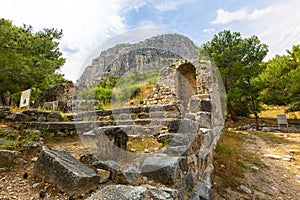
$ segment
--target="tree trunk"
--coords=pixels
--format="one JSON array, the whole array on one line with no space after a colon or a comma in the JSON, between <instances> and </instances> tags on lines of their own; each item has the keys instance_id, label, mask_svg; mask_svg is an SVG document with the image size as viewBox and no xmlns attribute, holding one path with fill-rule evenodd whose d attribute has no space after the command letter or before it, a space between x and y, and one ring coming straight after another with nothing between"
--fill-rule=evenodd
<instances>
[{"instance_id":1,"label":"tree trunk","mask_svg":"<svg viewBox=\"0 0 300 200\"><path fill-rule=\"evenodd\" d=\"M229 98L227 100L227 105L228 113L229 113L231 118L233 121L237 121L237 119L233 108L231 102ZM226 94L227 96L228 92L228 87L227 78L225 75L224 80L224 86Z\"/></svg>"},{"instance_id":2,"label":"tree trunk","mask_svg":"<svg viewBox=\"0 0 300 200\"><path fill-rule=\"evenodd\" d=\"M6 100L5 95L1 93L0 96L1 101L3 106L7 106L7 104Z\"/></svg>"},{"instance_id":3,"label":"tree trunk","mask_svg":"<svg viewBox=\"0 0 300 200\"><path fill-rule=\"evenodd\" d=\"M252 107L252 111L255 117L255 120L256 130L259 130L258 116L256 107L253 95L251 86L250 82L249 77L247 77L247 81L249 89L251 102Z\"/></svg>"},{"instance_id":4,"label":"tree trunk","mask_svg":"<svg viewBox=\"0 0 300 200\"><path fill-rule=\"evenodd\" d=\"M232 120L232 121L236 122L234 121L237 121L237 119L234 111L230 100L228 98L227 100L227 108L229 113Z\"/></svg>"}]
</instances>

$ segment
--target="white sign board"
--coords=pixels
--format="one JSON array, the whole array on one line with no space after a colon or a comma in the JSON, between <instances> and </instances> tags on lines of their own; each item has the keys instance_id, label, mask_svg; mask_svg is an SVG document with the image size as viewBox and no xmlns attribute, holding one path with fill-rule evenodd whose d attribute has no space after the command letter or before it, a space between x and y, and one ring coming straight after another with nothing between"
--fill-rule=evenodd
<instances>
[{"instance_id":1,"label":"white sign board","mask_svg":"<svg viewBox=\"0 0 300 200\"><path fill-rule=\"evenodd\" d=\"M26 107L30 105L30 101L31 89L27 89L29 90L26 90L21 93L20 106L21 107Z\"/></svg>"},{"instance_id":2,"label":"white sign board","mask_svg":"<svg viewBox=\"0 0 300 200\"><path fill-rule=\"evenodd\" d=\"M278 126L280 129L280 125L286 125L287 128L288 126L288 122L286 116L286 114L278 114L277 117L278 122Z\"/></svg>"}]
</instances>

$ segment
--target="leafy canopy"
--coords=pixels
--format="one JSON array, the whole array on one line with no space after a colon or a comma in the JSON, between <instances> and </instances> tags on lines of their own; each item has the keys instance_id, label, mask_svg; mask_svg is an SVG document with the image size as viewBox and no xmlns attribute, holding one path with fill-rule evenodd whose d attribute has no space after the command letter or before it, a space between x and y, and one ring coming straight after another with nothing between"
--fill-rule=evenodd
<instances>
[{"instance_id":1,"label":"leafy canopy","mask_svg":"<svg viewBox=\"0 0 300 200\"><path fill-rule=\"evenodd\" d=\"M293 46L291 50L287 50L287 55L277 55L266 63L266 69L261 73L257 79L258 82L261 82L262 86L262 90L260 93L260 97L264 103L268 104L277 105L285 105L290 106L290 111L300 111L300 49L299 45L295 45L297 46Z\"/></svg>"},{"instance_id":2,"label":"leafy canopy","mask_svg":"<svg viewBox=\"0 0 300 200\"><path fill-rule=\"evenodd\" d=\"M240 32L234 32L232 33L228 30L224 30L215 35L212 40L202 45L199 52L206 52L218 68L222 77L227 97L227 106L228 112L233 120L235 120L237 115L246 116L252 112L256 112L257 102L253 101L257 99L258 92L252 83L252 79L257 76L263 69L262 62L268 51L267 45L261 43L257 36L252 36L248 38L242 38Z\"/></svg>"},{"instance_id":3,"label":"leafy canopy","mask_svg":"<svg viewBox=\"0 0 300 200\"><path fill-rule=\"evenodd\" d=\"M11 21L4 19L0 19L0 95L17 93L26 89L32 88L36 91L49 87L51 83L60 82L64 80L62 74L58 74L56 73L64 63L65 59L63 58L58 46L59 44L58 40L62 38L62 32L55 29L46 29L36 32L34 32L32 27L27 25L20 27L13 25Z\"/></svg>"}]
</instances>

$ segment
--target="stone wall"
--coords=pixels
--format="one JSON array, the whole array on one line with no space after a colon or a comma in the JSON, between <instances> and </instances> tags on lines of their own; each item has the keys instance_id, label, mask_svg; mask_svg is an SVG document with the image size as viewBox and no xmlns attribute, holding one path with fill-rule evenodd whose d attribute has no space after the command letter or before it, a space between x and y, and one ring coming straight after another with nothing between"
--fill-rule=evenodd
<instances>
[{"instance_id":1,"label":"stone wall","mask_svg":"<svg viewBox=\"0 0 300 200\"><path fill-rule=\"evenodd\" d=\"M160 104L164 105L171 104L176 104L181 106L182 112L185 112L187 110L189 101L192 96L198 94L202 94L205 89L206 79L208 79L202 76L205 69L208 70L208 63L204 62L194 61L190 61L182 59L178 61L174 64L168 67L163 68L160 74L159 79L157 85L153 90L152 95L151 93L145 101L144 101L146 105L155 105Z\"/></svg>"},{"instance_id":2,"label":"stone wall","mask_svg":"<svg viewBox=\"0 0 300 200\"><path fill-rule=\"evenodd\" d=\"M142 176L144 181L139 181L139 179L131 179L125 184L140 185L133 188L137 189L143 185L148 187L152 187L157 184L164 184L168 189L177 191L170 199L210 199L211 175L213 168L212 162L214 150L224 125L222 93L223 91L217 75L213 73L213 69L210 62L203 61L199 62L189 62L186 60L181 60L175 64L163 69L158 83L153 92L145 101L146 106L141 109L146 109L152 107L160 107L165 108L170 104L174 105L180 114L176 116L176 120L167 121L164 117L159 121L166 121L167 129L165 133L158 132L158 141L168 141L167 145L159 151L147 156L128 153L124 153L124 151L108 152L103 155L101 142L103 138L97 141L99 159L109 165L111 158L107 157L110 153L114 162L114 166L128 166L124 169L118 169L120 174L124 173L135 166L134 177ZM132 129L136 124L124 127L118 126L128 135L132 135ZM162 193L166 190L158 188L154 188ZM98 134L96 130L91 132L99 138ZM105 188L94 195L101 195ZM118 178L115 178L116 183L125 183L123 182L118 182ZM107 196L100 196L104 198Z\"/></svg>"}]
</instances>

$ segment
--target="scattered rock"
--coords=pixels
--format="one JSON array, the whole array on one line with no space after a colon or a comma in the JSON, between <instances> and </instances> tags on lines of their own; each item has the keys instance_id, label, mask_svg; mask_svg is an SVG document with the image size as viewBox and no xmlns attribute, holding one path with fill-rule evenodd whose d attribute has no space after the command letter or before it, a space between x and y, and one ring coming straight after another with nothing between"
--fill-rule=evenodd
<instances>
[{"instance_id":1,"label":"scattered rock","mask_svg":"<svg viewBox=\"0 0 300 200\"><path fill-rule=\"evenodd\" d=\"M34 183L32 187L33 189L34 187L34 189L39 187L41 184L42 183Z\"/></svg>"},{"instance_id":2,"label":"scattered rock","mask_svg":"<svg viewBox=\"0 0 300 200\"><path fill-rule=\"evenodd\" d=\"M286 151L287 153L298 154L300 153L300 150L292 149L286 149Z\"/></svg>"},{"instance_id":3,"label":"scattered rock","mask_svg":"<svg viewBox=\"0 0 300 200\"><path fill-rule=\"evenodd\" d=\"M97 172L100 177L99 183L102 184L108 182L108 181L110 177L110 171L105 170L101 169L96 169Z\"/></svg>"},{"instance_id":4,"label":"scattered rock","mask_svg":"<svg viewBox=\"0 0 300 200\"><path fill-rule=\"evenodd\" d=\"M71 156L71 154L65 151L60 151L56 152L49 150L42 150L37 161L34 166L33 170L33 174L37 177L46 181L54 184L58 189L67 193L71 195L76 195L84 193L92 190L98 187L99 180L99 176L94 170L87 167L82 163Z\"/></svg>"},{"instance_id":5,"label":"scattered rock","mask_svg":"<svg viewBox=\"0 0 300 200\"><path fill-rule=\"evenodd\" d=\"M237 188L240 190L248 194L251 194L252 192L250 189L243 185L241 185Z\"/></svg>"},{"instance_id":6,"label":"scattered rock","mask_svg":"<svg viewBox=\"0 0 300 200\"><path fill-rule=\"evenodd\" d=\"M282 157L282 160L287 161L291 161L289 162L294 161L296 160L295 157L289 155L285 155L287 156Z\"/></svg>"},{"instance_id":7,"label":"scattered rock","mask_svg":"<svg viewBox=\"0 0 300 200\"><path fill-rule=\"evenodd\" d=\"M38 159L38 157L33 157L31 160L32 162L36 162Z\"/></svg>"},{"instance_id":8,"label":"scattered rock","mask_svg":"<svg viewBox=\"0 0 300 200\"><path fill-rule=\"evenodd\" d=\"M79 160L83 163L87 165L90 165L90 167L93 163L98 161L97 156L95 154L91 153L87 153L87 154L82 155Z\"/></svg>"},{"instance_id":9,"label":"scattered rock","mask_svg":"<svg viewBox=\"0 0 300 200\"><path fill-rule=\"evenodd\" d=\"M278 155L274 154L264 154L263 157L268 158L275 159L279 159L277 160L282 159L282 157Z\"/></svg>"},{"instance_id":10,"label":"scattered rock","mask_svg":"<svg viewBox=\"0 0 300 200\"><path fill-rule=\"evenodd\" d=\"M26 171L23 175L23 179L27 179L29 176L27 172Z\"/></svg>"},{"instance_id":11,"label":"scattered rock","mask_svg":"<svg viewBox=\"0 0 300 200\"><path fill-rule=\"evenodd\" d=\"M254 171L258 171L260 169L256 166L253 165L249 168Z\"/></svg>"},{"instance_id":12,"label":"scattered rock","mask_svg":"<svg viewBox=\"0 0 300 200\"><path fill-rule=\"evenodd\" d=\"M99 169L102 169L110 172L110 179L113 180L116 178L117 172L120 168L120 165L116 162L112 160L108 160L110 161L98 161L94 163L93 162L93 166Z\"/></svg>"},{"instance_id":13,"label":"scattered rock","mask_svg":"<svg viewBox=\"0 0 300 200\"><path fill-rule=\"evenodd\" d=\"M45 190L41 190L39 194L40 199L41 198L45 198L46 196L46 194Z\"/></svg>"}]
</instances>

